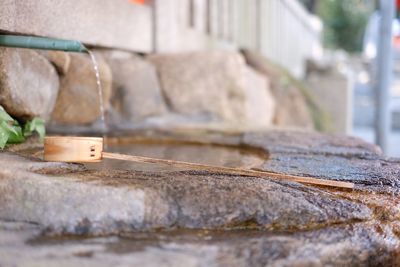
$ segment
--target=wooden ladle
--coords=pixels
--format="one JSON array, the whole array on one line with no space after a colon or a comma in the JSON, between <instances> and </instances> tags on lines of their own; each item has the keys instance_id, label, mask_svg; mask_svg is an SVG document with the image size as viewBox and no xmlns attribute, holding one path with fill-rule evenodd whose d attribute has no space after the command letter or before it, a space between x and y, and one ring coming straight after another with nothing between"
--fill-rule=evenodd
<instances>
[{"instance_id":1,"label":"wooden ladle","mask_svg":"<svg viewBox=\"0 0 400 267\"><path fill-rule=\"evenodd\" d=\"M240 168L225 167L202 164L179 161L146 157L120 154L107 152L103 152L103 138L99 137L86 137L64 136L50 136L45 138L44 145L44 160L49 161L72 162L78 163L81 162L99 162L104 158L129 161L143 163L159 164L186 168L239 175L285 180L299 182L304 184L308 184L344 188L354 188L354 184L350 182L346 182L329 180L309 177L298 176L272 172L270 171L259 171Z\"/></svg>"}]
</instances>

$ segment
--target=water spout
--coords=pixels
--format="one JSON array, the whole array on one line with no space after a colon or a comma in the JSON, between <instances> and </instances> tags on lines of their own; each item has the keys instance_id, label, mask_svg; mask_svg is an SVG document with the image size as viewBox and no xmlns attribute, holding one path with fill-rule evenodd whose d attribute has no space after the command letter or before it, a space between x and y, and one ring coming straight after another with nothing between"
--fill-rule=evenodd
<instances>
[{"instance_id":1,"label":"water spout","mask_svg":"<svg viewBox=\"0 0 400 267\"><path fill-rule=\"evenodd\" d=\"M88 50L81 42L73 40L66 40L50 38L40 37L25 36L13 35L0 35L0 46L22 48L38 49L49 50L57 50L75 52L88 52Z\"/></svg>"}]
</instances>

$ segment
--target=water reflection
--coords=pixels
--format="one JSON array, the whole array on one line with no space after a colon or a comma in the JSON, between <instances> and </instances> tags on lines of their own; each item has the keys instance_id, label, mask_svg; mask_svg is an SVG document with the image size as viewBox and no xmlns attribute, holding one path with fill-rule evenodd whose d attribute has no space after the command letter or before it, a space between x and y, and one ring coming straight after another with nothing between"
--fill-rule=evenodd
<instances>
[{"instance_id":1,"label":"water reflection","mask_svg":"<svg viewBox=\"0 0 400 267\"><path fill-rule=\"evenodd\" d=\"M236 147L213 145L191 144L167 143L146 142L146 143L111 144L107 146L107 151L125 154L134 155L191 162L218 166L251 168L260 166L265 160L266 156L247 149ZM103 170L111 169L126 170L157 171L165 171L178 170L174 167L151 164L134 163L126 161L104 159L99 163L90 163L85 165L90 169Z\"/></svg>"}]
</instances>

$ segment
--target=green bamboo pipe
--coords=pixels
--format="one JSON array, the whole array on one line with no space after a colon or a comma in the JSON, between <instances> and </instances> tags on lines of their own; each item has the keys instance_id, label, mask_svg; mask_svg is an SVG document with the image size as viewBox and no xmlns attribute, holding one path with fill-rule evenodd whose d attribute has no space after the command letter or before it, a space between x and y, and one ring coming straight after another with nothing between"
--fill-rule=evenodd
<instances>
[{"instance_id":1,"label":"green bamboo pipe","mask_svg":"<svg viewBox=\"0 0 400 267\"><path fill-rule=\"evenodd\" d=\"M79 41L48 38L40 37L25 36L11 35L0 35L0 46L22 48L38 49L49 50L57 50L75 52L88 52L87 48Z\"/></svg>"}]
</instances>

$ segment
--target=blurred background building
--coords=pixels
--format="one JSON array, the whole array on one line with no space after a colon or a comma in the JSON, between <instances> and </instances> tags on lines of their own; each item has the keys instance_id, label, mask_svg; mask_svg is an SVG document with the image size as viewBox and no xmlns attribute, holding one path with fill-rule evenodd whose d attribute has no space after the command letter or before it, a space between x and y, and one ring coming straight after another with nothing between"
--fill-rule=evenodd
<instances>
[{"instance_id":1,"label":"blurred background building","mask_svg":"<svg viewBox=\"0 0 400 267\"><path fill-rule=\"evenodd\" d=\"M246 1L236 0L165 0L143 1L139 0L99 1L76 1L56 2L48 0L42 0L29 3L7 0L2 3L0 22L1 30L5 31L80 40L85 43L99 46L117 48L143 53L158 52L182 52L217 48L232 49L240 47L257 50L288 69L297 77L301 77L305 74L304 64L305 60L321 54L321 45L320 41L322 26L321 21L315 16L311 14L296 0L250 0ZM24 13L24 18L17 16ZM63 20L56 19L63 16Z\"/></svg>"}]
</instances>

